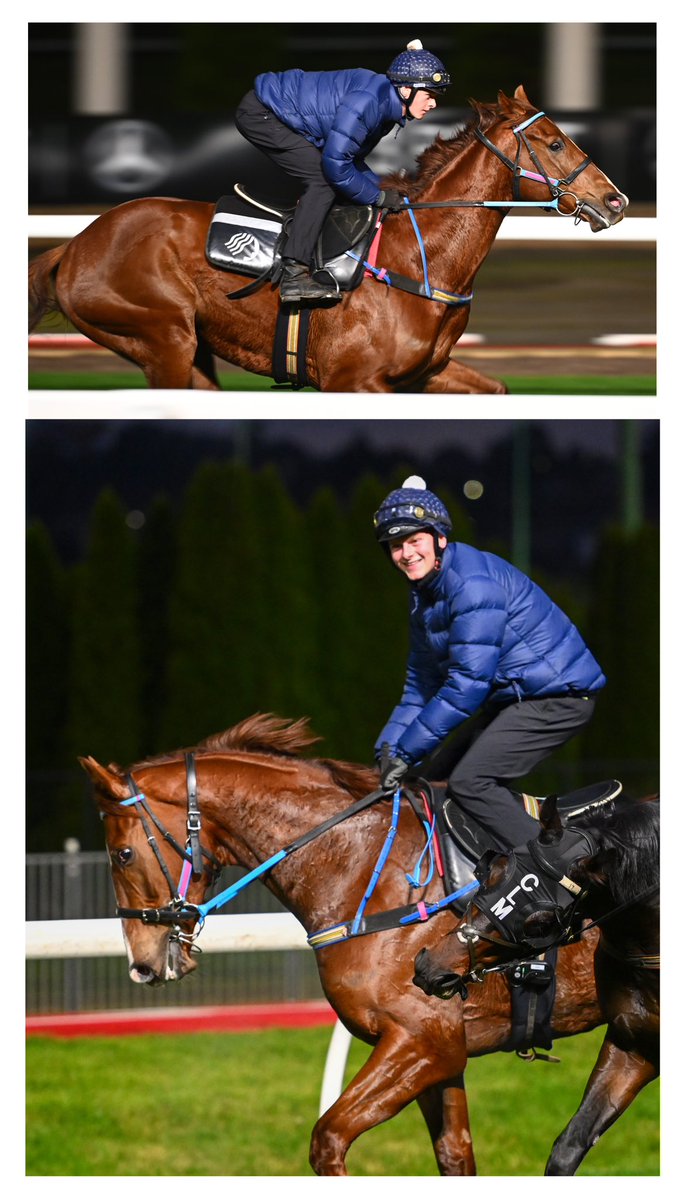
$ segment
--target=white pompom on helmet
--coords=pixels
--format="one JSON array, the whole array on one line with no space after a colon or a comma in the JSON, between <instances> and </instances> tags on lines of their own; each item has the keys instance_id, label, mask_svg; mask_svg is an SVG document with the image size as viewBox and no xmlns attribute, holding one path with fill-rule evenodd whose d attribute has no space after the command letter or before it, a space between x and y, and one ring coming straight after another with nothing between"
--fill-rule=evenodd
<instances>
[{"instance_id":1,"label":"white pompom on helmet","mask_svg":"<svg viewBox=\"0 0 683 1200\"><path fill-rule=\"evenodd\" d=\"M427 489L424 479L418 476L410 476L403 483L401 487L389 493L374 516L374 522L376 538L381 543L422 530L430 530L438 536L448 536L452 530L452 523L448 512L442 501L432 492Z\"/></svg>"}]
</instances>

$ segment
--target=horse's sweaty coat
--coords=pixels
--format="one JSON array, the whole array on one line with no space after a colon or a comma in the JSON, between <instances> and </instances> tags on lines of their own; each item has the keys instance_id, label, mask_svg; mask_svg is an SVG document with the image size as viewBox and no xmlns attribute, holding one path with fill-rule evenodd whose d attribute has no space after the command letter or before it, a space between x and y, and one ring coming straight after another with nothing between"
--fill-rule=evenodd
<instances>
[{"instance_id":1,"label":"horse's sweaty coat","mask_svg":"<svg viewBox=\"0 0 683 1200\"><path fill-rule=\"evenodd\" d=\"M390 179L383 184L406 191L419 218L420 240L416 236L410 212L389 215L383 224L381 266L429 286L432 300L368 279L332 310L313 310L305 362L306 376L318 390L337 392L397 392L500 393L506 388L452 359L451 353L469 321L469 305L437 300L438 293L470 296L476 276L492 245L506 209L519 202L558 207L548 220L560 220L560 213L588 223L596 233L622 220L629 201L550 119L533 108L520 87L512 99L500 94L497 105L474 103L476 123L449 139L439 138L421 157L414 180ZM30 267L29 284L33 328L50 309L59 308L81 333L139 365L151 388L219 388L213 357L270 377L279 300L277 290L267 286L237 302L227 301L225 292L239 289L245 279L211 267L204 254L214 205L173 199L149 198L129 202L107 212L67 244L42 254Z\"/></svg>"},{"instance_id":2,"label":"horse's sweaty coat","mask_svg":"<svg viewBox=\"0 0 683 1200\"><path fill-rule=\"evenodd\" d=\"M423 1110L441 1174L473 1174L475 1170L464 1083L467 1058L504 1048L511 1034L510 987L495 975L462 1002L441 1003L413 986L414 960L421 947L432 946L457 925L455 916L446 909L429 922L343 942L316 952L323 991L348 1029L372 1048L369 1059L336 1102L317 1123L311 1141L311 1162L317 1174L344 1175L347 1149L360 1134L395 1115L413 1099ZM309 760L296 757L312 740L303 723L291 724L259 715L195 749L202 847L221 864L239 863L250 870L378 786L376 771L327 760ZM382 800L285 859L264 876L264 882L310 932L337 924L357 909L386 838L391 805ZM84 758L103 817L118 905L133 909L160 907L168 901L168 884L147 842L140 820L121 804L131 798L126 774ZM594 935L559 952L552 1034L559 1038L592 1028L601 1021L593 974ZM154 985L196 969L189 943L172 939L171 928L124 919L131 978ZM180 752L132 765L133 779L164 826L182 846L186 837L186 780L184 756ZM409 804L402 810L391 855L371 899L373 913L401 906L416 898L406 879L405 869L414 865L424 845L424 830ZM190 881L186 898L191 905L203 902L212 871ZM444 894L437 875L416 896L430 905Z\"/></svg>"}]
</instances>

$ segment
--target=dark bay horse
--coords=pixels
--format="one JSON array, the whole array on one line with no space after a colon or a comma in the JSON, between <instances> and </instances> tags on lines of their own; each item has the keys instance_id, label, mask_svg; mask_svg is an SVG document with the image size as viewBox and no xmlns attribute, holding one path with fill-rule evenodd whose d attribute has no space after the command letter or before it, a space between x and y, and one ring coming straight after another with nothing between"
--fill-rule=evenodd
<instances>
[{"instance_id":1,"label":"dark bay horse","mask_svg":"<svg viewBox=\"0 0 683 1200\"><path fill-rule=\"evenodd\" d=\"M595 978L597 995L607 1030L578 1110L554 1143L545 1171L546 1175L574 1175L589 1150L626 1109L644 1087L659 1076L659 944L660 821L658 800L651 798L609 811L572 819L571 828L590 834L593 852L567 869L567 877L582 889L576 902L579 924L587 918L601 931L595 954ZM416 982L430 993L448 999L474 978L487 978L487 972L521 954L520 944L509 943L491 920L482 893L477 893L459 930L447 934L437 947L421 952L416 963ZM531 945L551 944L557 931L557 919L549 909L529 913L518 927L520 940L528 935ZM540 843L549 848L559 843L564 831L552 797L542 806ZM496 858L485 887L498 896L500 880L506 877L508 855Z\"/></svg>"},{"instance_id":2,"label":"dark bay horse","mask_svg":"<svg viewBox=\"0 0 683 1200\"><path fill-rule=\"evenodd\" d=\"M102 815L132 980L152 986L181 978L196 967L191 944L197 927L189 905L200 905L218 866L238 863L253 872L270 863L262 881L302 923L310 938L354 919L390 831L396 799L379 799L306 843L306 833L372 793L378 783L376 771L331 760L299 757L314 740L304 721L290 723L260 714L202 743L189 757L180 751L135 764L129 772L85 758L80 761L94 784L96 802ZM445 1004L414 986L412 979L417 951L456 928L457 918L445 907L429 920L324 945L316 951L323 990L349 1032L373 1048L366 1063L313 1129L309 1160L318 1175L344 1175L347 1148L364 1132L391 1118L412 1101L418 1101L431 1137L440 1174L473 1176L475 1169L464 1078L468 1058L505 1048L512 1028L510 990L500 975L493 975L466 1000ZM438 904L444 889L436 873L427 887L412 888L406 878L425 846L425 829L410 805L402 798L393 846L366 910L372 915L415 903ZM593 958L597 931L559 953L552 1036L568 1036L594 1028L602 1019L595 988ZM189 870L183 849L188 838L189 797L200 810L201 832L189 838L196 869L181 903L190 918L169 916L179 874ZM282 849L299 840L301 847L283 857ZM140 808L142 794L150 812ZM147 838L156 836L156 852Z\"/></svg>"},{"instance_id":3,"label":"dark bay horse","mask_svg":"<svg viewBox=\"0 0 683 1200\"><path fill-rule=\"evenodd\" d=\"M213 355L254 373L270 376L279 297L270 285L239 301L227 301L226 294L243 286L246 279L212 267L204 255L213 204L163 198L136 199L106 212L72 240L37 257L28 271L32 329L47 312L59 309L81 333L141 367L151 388L218 388ZM448 140L440 138L421 156L415 179L389 178L383 185L399 188L419 207L416 212L432 289L464 297L471 293L476 275L488 254L509 204L556 205L557 213L588 223L595 233L623 219L629 201L548 116L538 113L519 86L511 99L500 93L496 105L474 102L475 122ZM367 280L333 309L316 309L311 318L305 369L312 385L321 391L499 393L507 388L449 357L469 320L469 303L436 301ZM424 279L423 251L408 212L387 216L383 228L379 265L419 282ZM477 207L481 201L498 207Z\"/></svg>"}]
</instances>

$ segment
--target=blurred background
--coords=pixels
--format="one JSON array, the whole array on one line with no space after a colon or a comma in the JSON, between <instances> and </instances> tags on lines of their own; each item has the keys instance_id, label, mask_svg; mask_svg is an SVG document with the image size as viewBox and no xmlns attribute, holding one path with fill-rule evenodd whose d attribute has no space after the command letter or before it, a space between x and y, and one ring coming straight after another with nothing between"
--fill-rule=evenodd
<instances>
[{"instance_id":1,"label":"blurred background","mask_svg":"<svg viewBox=\"0 0 683 1200\"><path fill-rule=\"evenodd\" d=\"M447 130L467 120L469 97L493 102L499 89L511 94L521 82L535 106L551 109L562 125L572 124L571 134L637 204L655 202L655 23L482 23L422 24L419 20L410 24L170 23L31 24L29 28L30 204L35 205L116 203L137 195L163 194L202 199L217 197L236 177L245 182L269 170L267 159L243 141L232 125L232 112L259 72L271 70L326 70L359 65L381 73L415 35L446 63L454 82L435 119L409 124L397 139L387 137L377 153L381 171L412 165L415 155L434 138L436 127Z\"/></svg>"},{"instance_id":2,"label":"blurred background","mask_svg":"<svg viewBox=\"0 0 683 1200\"><path fill-rule=\"evenodd\" d=\"M439 132L448 137L472 118L469 98L489 102L523 84L533 104L548 111L632 201L627 223L598 237L550 240L550 230L565 233L570 222L546 214L543 240L506 240L505 228L536 217L526 209L511 213L478 277L468 336L486 345L461 346L464 359L487 374L526 379L538 374L612 376L623 393L651 394L655 369L655 247L642 219L656 215L656 25L652 23L586 22L286 23L35 23L29 25L29 203L31 218L52 218L29 244L32 255L65 240L58 217L94 214L138 196L161 195L216 201L238 182L285 205L297 198L286 176L241 137L232 124L235 108L259 72L297 67L308 70L363 66L382 73L410 39L417 36L446 63L454 81L443 104L424 121L409 122L399 135L385 137L368 160L377 173L414 169L417 157ZM47 375L70 364L36 343L31 363L31 388L61 386ZM129 371L128 387L143 382L139 372L104 351L70 367ZM521 347L544 346L546 358L525 359ZM497 346L518 348L511 363L495 357ZM549 362L548 347L563 348L562 354ZM643 240L631 240L640 217ZM555 392L563 388L545 385L535 390ZM590 363L577 350L589 346ZM103 378L82 386L108 386Z\"/></svg>"}]
</instances>

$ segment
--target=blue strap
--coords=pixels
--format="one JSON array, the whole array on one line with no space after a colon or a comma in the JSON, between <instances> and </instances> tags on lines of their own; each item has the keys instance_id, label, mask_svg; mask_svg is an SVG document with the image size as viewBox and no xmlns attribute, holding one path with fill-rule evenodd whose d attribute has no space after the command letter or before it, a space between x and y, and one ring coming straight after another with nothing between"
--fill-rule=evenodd
<instances>
[{"instance_id":1,"label":"blue strap","mask_svg":"<svg viewBox=\"0 0 683 1200\"><path fill-rule=\"evenodd\" d=\"M248 874L237 881L229 887L201 905L196 906L202 917L231 900L252 882L283 860L287 855L287 850L281 850L269 859L262 863Z\"/></svg>"},{"instance_id":2,"label":"blue strap","mask_svg":"<svg viewBox=\"0 0 683 1200\"><path fill-rule=\"evenodd\" d=\"M414 888L427 886L432 880L434 869L434 857L432 844L434 835L435 823L435 818L432 818L431 826L426 820L422 820L427 836L427 840L418 860L413 875L406 873L407 882ZM430 862L428 876L422 883L420 877L421 865L425 855L429 853Z\"/></svg>"},{"instance_id":3,"label":"blue strap","mask_svg":"<svg viewBox=\"0 0 683 1200\"><path fill-rule=\"evenodd\" d=\"M520 124L513 128L513 133L517 133L523 130L536 121L545 116L545 111L539 111Z\"/></svg>"},{"instance_id":4,"label":"blue strap","mask_svg":"<svg viewBox=\"0 0 683 1200\"><path fill-rule=\"evenodd\" d=\"M427 915L423 916L419 910L414 913L400 919L399 925L406 925L419 922L429 918L449 905L455 900L463 897L474 891L479 889L480 885L476 880L432 905L426 905L422 911Z\"/></svg>"},{"instance_id":5,"label":"blue strap","mask_svg":"<svg viewBox=\"0 0 683 1200\"><path fill-rule=\"evenodd\" d=\"M400 812L401 789L397 788L393 799L392 820L391 825L365 893L357 912L351 930L351 935L357 933L368 901L373 893L383 868L389 855L396 834Z\"/></svg>"},{"instance_id":6,"label":"blue strap","mask_svg":"<svg viewBox=\"0 0 683 1200\"><path fill-rule=\"evenodd\" d=\"M429 283L427 262L424 244L421 233L417 224L412 208L408 208L409 215L414 228L420 250L423 268L423 272L425 284L426 297L431 298L431 288ZM404 197L404 201L408 206L409 202L408 197Z\"/></svg>"}]
</instances>

